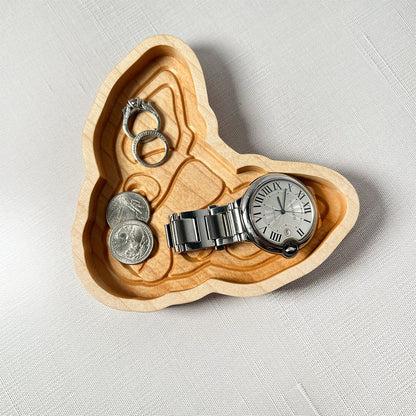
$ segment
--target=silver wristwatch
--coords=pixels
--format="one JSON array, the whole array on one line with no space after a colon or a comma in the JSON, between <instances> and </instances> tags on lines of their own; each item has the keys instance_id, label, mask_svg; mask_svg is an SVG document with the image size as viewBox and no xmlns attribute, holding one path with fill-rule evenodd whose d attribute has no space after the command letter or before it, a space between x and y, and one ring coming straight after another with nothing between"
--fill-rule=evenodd
<instances>
[{"instance_id":1,"label":"silver wristwatch","mask_svg":"<svg viewBox=\"0 0 416 416\"><path fill-rule=\"evenodd\" d=\"M229 244L245 241L250 241L264 250L289 257L295 256L301 247L310 241L316 228L317 220L317 211L315 199L304 184L290 176L277 173L271 173L258 178L250 184L245 194L240 198L224 206L212 205L205 209L175 213L169 217L169 223L165 225L165 230L168 246L178 253L209 248L222 249Z\"/></svg>"}]
</instances>

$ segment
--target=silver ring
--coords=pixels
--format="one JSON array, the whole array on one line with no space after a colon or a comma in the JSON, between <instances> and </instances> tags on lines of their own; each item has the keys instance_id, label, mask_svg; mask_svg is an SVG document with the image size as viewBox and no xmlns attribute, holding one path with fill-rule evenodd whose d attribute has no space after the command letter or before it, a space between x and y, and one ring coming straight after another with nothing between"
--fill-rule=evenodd
<instances>
[{"instance_id":1,"label":"silver ring","mask_svg":"<svg viewBox=\"0 0 416 416\"><path fill-rule=\"evenodd\" d=\"M155 118L157 122L157 126L153 131L159 131L161 127L161 121L159 116L157 112L153 107L149 101L140 99L139 97L132 99L128 100L127 105L122 109L123 115L123 119L122 126L125 133L130 139L134 140L136 136L130 131L129 126L129 120L131 116L136 115L141 111L146 111L151 113Z\"/></svg>"},{"instance_id":2,"label":"silver ring","mask_svg":"<svg viewBox=\"0 0 416 416\"><path fill-rule=\"evenodd\" d=\"M147 167L153 167L161 165L167 159L169 148L166 138L158 131L154 130L145 130L136 136L133 141L132 148L133 154L136 160L143 165ZM144 143L156 138L161 139L164 145L165 151L163 156L161 160L155 163L148 163L143 160L140 156L137 150L138 146L141 142Z\"/></svg>"}]
</instances>

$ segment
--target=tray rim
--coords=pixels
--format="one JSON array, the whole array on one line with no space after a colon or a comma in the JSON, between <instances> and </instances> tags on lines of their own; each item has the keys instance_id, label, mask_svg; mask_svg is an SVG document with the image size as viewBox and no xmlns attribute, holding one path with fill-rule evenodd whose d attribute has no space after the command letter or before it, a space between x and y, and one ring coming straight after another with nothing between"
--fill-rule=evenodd
<instances>
[{"instance_id":1,"label":"tray rim","mask_svg":"<svg viewBox=\"0 0 416 416\"><path fill-rule=\"evenodd\" d=\"M353 227L357 219L359 211L359 200L356 191L349 181L336 171L319 165L302 162L276 161L258 154L239 154L230 147L219 137L217 119L209 104L205 81L201 66L193 50L179 38L169 35L156 35L147 38L136 46L107 76L99 89L84 126L82 137L82 150L86 174L78 199L76 214L71 233L71 243L75 270L84 287L96 299L106 305L118 310L148 312L162 309L172 305L195 301L211 293L218 293L230 296L249 297L268 293L307 274L323 262L335 249ZM95 127L105 106L107 98L118 81L148 50L161 46L171 47L179 51L186 61L194 83L198 110L206 122L207 130L205 140L237 170L256 165L263 166L267 171L291 174L301 171L302 176L317 177L334 185L346 196L346 210L343 218L319 246L303 261L262 281L243 284L212 278L193 288L168 293L156 298L146 299L117 297L101 287L90 274L86 262L86 253L82 236L88 219L89 205L93 190L100 177L97 161L94 152L94 135Z\"/></svg>"}]
</instances>

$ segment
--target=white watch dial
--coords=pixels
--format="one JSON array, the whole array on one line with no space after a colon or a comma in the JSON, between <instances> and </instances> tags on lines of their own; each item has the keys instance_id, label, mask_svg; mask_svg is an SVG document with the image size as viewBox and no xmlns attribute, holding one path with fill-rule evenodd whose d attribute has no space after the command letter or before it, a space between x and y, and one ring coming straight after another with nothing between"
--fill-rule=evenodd
<instances>
[{"instance_id":1,"label":"white watch dial","mask_svg":"<svg viewBox=\"0 0 416 416\"><path fill-rule=\"evenodd\" d=\"M304 242L312 232L315 225L315 220L316 212L314 202L305 187L287 178L271 179L261 186L251 198L250 209L250 214L252 225L262 237L273 244L281 245L287 240L295 240L299 242Z\"/></svg>"}]
</instances>

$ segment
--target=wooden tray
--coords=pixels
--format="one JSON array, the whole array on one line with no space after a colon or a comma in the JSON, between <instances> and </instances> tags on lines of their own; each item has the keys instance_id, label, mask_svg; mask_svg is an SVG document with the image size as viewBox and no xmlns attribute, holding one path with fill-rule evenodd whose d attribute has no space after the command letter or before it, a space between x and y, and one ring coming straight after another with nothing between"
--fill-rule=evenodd
<instances>
[{"instance_id":1,"label":"wooden tray","mask_svg":"<svg viewBox=\"0 0 416 416\"><path fill-rule=\"evenodd\" d=\"M194 301L212 292L236 296L254 296L269 292L308 273L324 261L353 227L359 212L359 201L354 188L343 176L328 168L305 163L274 161L259 155L237 154L219 138L216 117L209 106L204 78L200 65L193 51L179 39L169 36L158 35L147 39L138 45L109 75L100 89L84 127L82 145L87 175L80 194L77 213L72 232L72 244L75 268L86 289L99 301L114 308L133 311L155 311L171 305ZM249 242L231 245L222 251L203 250L186 254L175 254L167 248L163 226L171 213L204 208L211 204L223 205L241 196L251 181L260 176L272 172L286 173L297 177L314 190L317 199L320 216L318 227L313 240L291 260L262 251ZM131 266L120 264L109 253L107 239L110 231L105 218L106 205L112 196L123 191L134 191L143 193L151 203L152 216L149 224L154 234L156 242L152 254L144 263ZM166 163L156 168L147 168L137 163L132 156L130 139L125 136L122 129L122 109L129 99L137 96L151 100L162 118L162 131L170 143L170 156ZM136 134L143 130L155 127L155 121L149 113L141 113L134 122L133 130ZM161 158L161 144L156 140L144 146L143 152L147 161L153 162Z\"/></svg>"}]
</instances>

